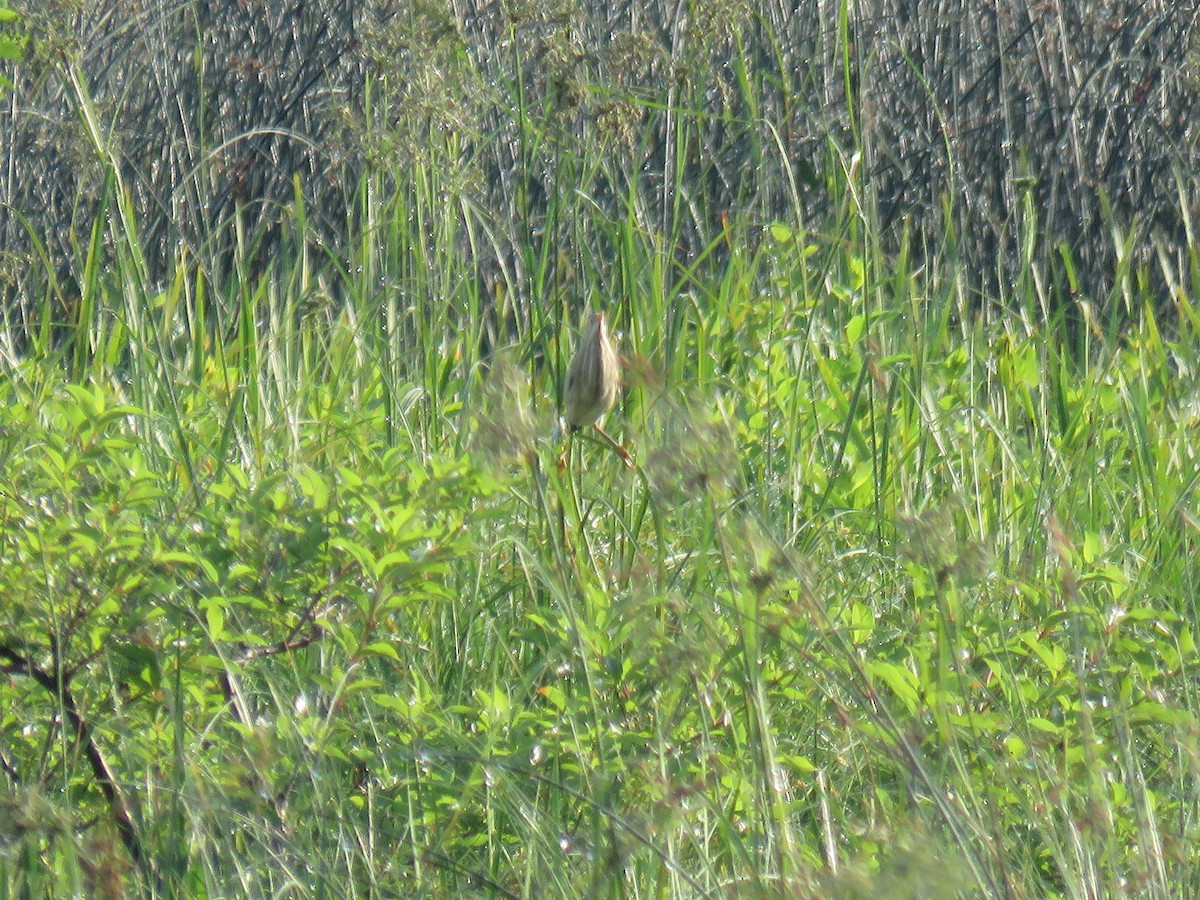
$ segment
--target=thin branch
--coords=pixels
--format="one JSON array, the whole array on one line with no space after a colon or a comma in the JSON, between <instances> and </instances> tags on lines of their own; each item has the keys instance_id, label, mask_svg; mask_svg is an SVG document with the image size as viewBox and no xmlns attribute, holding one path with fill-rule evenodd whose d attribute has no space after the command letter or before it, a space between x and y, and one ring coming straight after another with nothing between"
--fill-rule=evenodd
<instances>
[{"instance_id":1,"label":"thin branch","mask_svg":"<svg viewBox=\"0 0 1200 900\"><path fill-rule=\"evenodd\" d=\"M108 802L112 817L122 841L134 862L140 864L143 858L142 848L130 806L94 736L93 729L80 712L70 687L70 677L61 673L48 671L37 665L19 649L8 642L0 642L0 665L0 673L29 676L59 701L78 745L82 748L94 778Z\"/></svg>"}]
</instances>

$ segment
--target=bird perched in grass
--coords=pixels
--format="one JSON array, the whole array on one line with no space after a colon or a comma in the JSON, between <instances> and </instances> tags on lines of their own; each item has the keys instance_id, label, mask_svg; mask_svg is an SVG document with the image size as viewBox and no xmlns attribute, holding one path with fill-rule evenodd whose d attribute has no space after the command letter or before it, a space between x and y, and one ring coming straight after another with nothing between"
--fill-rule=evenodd
<instances>
[{"instance_id":1,"label":"bird perched in grass","mask_svg":"<svg viewBox=\"0 0 1200 900\"><path fill-rule=\"evenodd\" d=\"M596 313L591 316L585 332L568 369L565 387L565 415L571 434L590 425L621 457L627 466L633 467L634 463L628 451L604 431L599 421L615 402L619 388L620 374L619 360L610 340L605 313Z\"/></svg>"}]
</instances>

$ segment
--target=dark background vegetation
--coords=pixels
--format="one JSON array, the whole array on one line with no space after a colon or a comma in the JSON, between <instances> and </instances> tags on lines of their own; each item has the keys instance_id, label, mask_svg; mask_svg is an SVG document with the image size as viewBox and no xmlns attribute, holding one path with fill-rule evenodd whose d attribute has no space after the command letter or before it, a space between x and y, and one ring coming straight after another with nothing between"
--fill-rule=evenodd
<instances>
[{"instance_id":1,"label":"dark background vegetation","mask_svg":"<svg viewBox=\"0 0 1200 900\"><path fill-rule=\"evenodd\" d=\"M547 222L548 197L576 190L617 220L631 190L683 268L718 250L724 226L801 219L814 228L829 227L830 179L846 169L882 224L886 251L910 250L920 262L954 261L977 280L965 289L998 301L1032 266L1059 310L1076 297L1119 315L1120 281L1159 254L1183 260L1195 205L1197 152L1196 5L1165 0L1084 3L888 0L844 4L746 2L577 4L546 2L459 3L319 0L282 4L262 0L112 3L54 0L22 6L32 39L14 91L0 110L5 165L0 175L0 297L11 323L29 315L29 299L55 293L65 322L74 315L86 231L115 188L127 192L136 212L150 279L165 279L184 250L219 285L237 272L266 272L278 242L278 209L304 196L311 225L332 258L340 258L363 191L401 187L415 166L433 166L451 197L488 223L487 240L465 246L488 295L512 298L507 315L528 315L530 236L573 229L570 221ZM79 113L79 91L91 94L121 177L117 187L106 178ZM583 142L601 162L591 166L577 150ZM836 238L857 239L847 226Z\"/></svg>"}]
</instances>

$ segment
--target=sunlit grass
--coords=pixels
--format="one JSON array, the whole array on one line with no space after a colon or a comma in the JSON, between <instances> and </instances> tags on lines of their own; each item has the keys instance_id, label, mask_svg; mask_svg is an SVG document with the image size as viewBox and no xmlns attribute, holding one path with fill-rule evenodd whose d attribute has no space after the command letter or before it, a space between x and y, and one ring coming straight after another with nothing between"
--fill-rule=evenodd
<instances>
[{"instance_id":1,"label":"sunlit grass","mask_svg":"<svg viewBox=\"0 0 1200 900\"><path fill-rule=\"evenodd\" d=\"M0 748L4 770L0 889L6 894L137 892L190 895L880 896L1185 894L1197 885L1195 662L1197 358L1191 275L1159 261L1182 315L1167 329L1132 276L1121 285L1143 309L1127 332L1055 318L1034 274L1003 298L966 297L954 260L887 256L851 163L831 170L836 214L819 224L731 215L697 258L679 258L669 230L644 217L631 188L624 218L613 219L587 196L592 174L610 160L587 148L556 150L565 182L510 268L482 277L472 248L502 241L463 185L441 179L436 146L404 174L361 184L342 248L324 247L311 232L302 192L280 214L285 248L261 271L250 266L253 239L229 224L246 263L221 276L181 249L163 285L148 285L135 222L116 191L79 254L80 304L71 322L48 291L35 341L2 355L0 589ZM606 423L639 461L631 473L603 442L581 439L565 469L556 422L574 331L586 306L608 312L626 358L626 388ZM98 247L125 248L103 267Z\"/></svg>"}]
</instances>

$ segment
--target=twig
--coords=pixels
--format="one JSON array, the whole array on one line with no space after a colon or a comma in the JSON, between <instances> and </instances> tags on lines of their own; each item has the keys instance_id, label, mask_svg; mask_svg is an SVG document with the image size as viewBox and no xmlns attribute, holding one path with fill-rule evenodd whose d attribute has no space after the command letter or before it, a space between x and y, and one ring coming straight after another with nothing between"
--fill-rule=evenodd
<instances>
[{"instance_id":1,"label":"twig","mask_svg":"<svg viewBox=\"0 0 1200 900\"><path fill-rule=\"evenodd\" d=\"M18 648L7 642L0 642L0 659L7 660L0 667L0 672L25 675L33 679L58 700L73 731L76 743L82 748L96 782L107 800L115 824L122 841L134 862L140 865L143 857L139 836L129 804L94 736L92 727L80 712L70 687L70 676L60 671L50 672L37 665Z\"/></svg>"}]
</instances>

